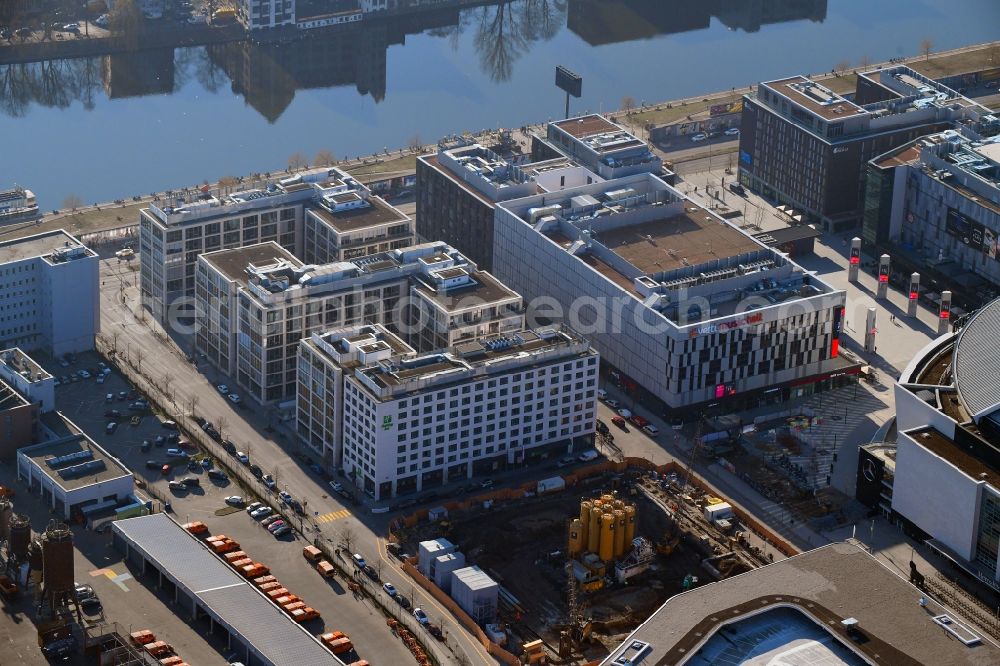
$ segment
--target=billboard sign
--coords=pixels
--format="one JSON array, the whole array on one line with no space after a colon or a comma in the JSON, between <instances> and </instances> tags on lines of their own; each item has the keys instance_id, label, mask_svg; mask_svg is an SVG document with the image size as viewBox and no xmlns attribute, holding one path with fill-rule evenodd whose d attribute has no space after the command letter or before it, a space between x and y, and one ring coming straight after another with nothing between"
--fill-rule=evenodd
<instances>
[{"instance_id":1,"label":"billboard sign","mask_svg":"<svg viewBox=\"0 0 1000 666\"><path fill-rule=\"evenodd\" d=\"M1000 251L998 251L998 232L988 228L969 218L953 208L948 208L945 223L945 229L946 233L972 249L977 250L996 260L1000 260Z\"/></svg>"},{"instance_id":2,"label":"billboard sign","mask_svg":"<svg viewBox=\"0 0 1000 666\"><path fill-rule=\"evenodd\" d=\"M582 77L574 73L562 66L556 66L556 76L555 80L556 86L568 93L570 95L577 98L581 97L582 91Z\"/></svg>"}]
</instances>

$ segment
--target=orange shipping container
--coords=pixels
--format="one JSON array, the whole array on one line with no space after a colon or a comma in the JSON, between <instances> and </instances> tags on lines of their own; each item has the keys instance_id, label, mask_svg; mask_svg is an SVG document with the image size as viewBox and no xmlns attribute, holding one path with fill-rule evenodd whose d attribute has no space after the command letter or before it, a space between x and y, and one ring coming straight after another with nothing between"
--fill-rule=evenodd
<instances>
[{"instance_id":1,"label":"orange shipping container","mask_svg":"<svg viewBox=\"0 0 1000 666\"><path fill-rule=\"evenodd\" d=\"M243 566L239 566L234 564L243 574L246 578L255 578L269 573L269 568L262 564L257 562Z\"/></svg>"},{"instance_id":2,"label":"orange shipping container","mask_svg":"<svg viewBox=\"0 0 1000 666\"><path fill-rule=\"evenodd\" d=\"M193 522L186 523L183 527L191 533L196 535L206 533L208 530L207 526L201 521L191 521Z\"/></svg>"},{"instance_id":3,"label":"orange shipping container","mask_svg":"<svg viewBox=\"0 0 1000 666\"><path fill-rule=\"evenodd\" d=\"M320 614L311 607L307 607L303 609L297 609L292 612L292 619L299 623L305 622L314 619L319 618Z\"/></svg>"},{"instance_id":4,"label":"orange shipping container","mask_svg":"<svg viewBox=\"0 0 1000 666\"><path fill-rule=\"evenodd\" d=\"M154 656L162 655L173 650L170 645L163 641L156 641L145 645L144 649L149 653Z\"/></svg>"},{"instance_id":5,"label":"orange shipping container","mask_svg":"<svg viewBox=\"0 0 1000 666\"><path fill-rule=\"evenodd\" d=\"M237 560L247 558L247 554L242 550L239 550L227 553L223 556L227 562L231 563Z\"/></svg>"},{"instance_id":6,"label":"orange shipping container","mask_svg":"<svg viewBox=\"0 0 1000 666\"><path fill-rule=\"evenodd\" d=\"M275 589L267 591L267 595L273 600L283 597L289 594L289 592L285 587L280 587Z\"/></svg>"},{"instance_id":7,"label":"orange shipping container","mask_svg":"<svg viewBox=\"0 0 1000 666\"><path fill-rule=\"evenodd\" d=\"M163 666L178 666L185 662L178 656L175 655L159 660L159 663Z\"/></svg>"},{"instance_id":8,"label":"orange shipping container","mask_svg":"<svg viewBox=\"0 0 1000 666\"><path fill-rule=\"evenodd\" d=\"M322 642L327 643L342 638L346 638L346 635L341 631L333 631L335 632L324 633L319 637Z\"/></svg>"},{"instance_id":9,"label":"orange shipping container","mask_svg":"<svg viewBox=\"0 0 1000 666\"><path fill-rule=\"evenodd\" d=\"M274 600L278 605L283 606L297 602L300 602L301 600L297 595L291 594L287 594L280 597L275 598Z\"/></svg>"},{"instance_id":10,"label":"orange shipping container","mask_svg":"<svg viewBox=\"0 0 1000 666\"><path fill-rule=\"evenodd\" d=\"M247 566L253 566L253 561L248 556L228 562L235 568L238 569L242 569Z\"/></svg>"},{"instance_id":11,"label":"orange shipping container","mask_svg":"<svg viewBox=\"0 0 1000 666\"><path fill-rule=\"evenodd\" d=\"M276 581L271 582L263 584L259 586L259 589L264 592L268 592L272 590L278 589L282 587L280 583Z\"/></svg>"}]
</instances>

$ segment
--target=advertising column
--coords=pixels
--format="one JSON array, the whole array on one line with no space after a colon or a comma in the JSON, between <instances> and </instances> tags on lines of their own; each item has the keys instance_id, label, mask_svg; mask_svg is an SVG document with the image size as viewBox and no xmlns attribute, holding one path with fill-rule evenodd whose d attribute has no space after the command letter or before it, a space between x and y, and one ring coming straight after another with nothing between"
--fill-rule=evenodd
<instances>
[{"instance_id":1,"label":"advertising column","mask_svg":"<svg viewBox=\"0 0 1000 666\"><path fill-rule=\"evenodd\" d=\"M916 315L919 296L920 278L920 274L916 272L912 273L910 281L909 296L907 311L907 315L910 317L915 317Z\"/></svg>"},{"instance_id":2,"label":"advertising column","mask_svg":"<svg viewBox=\"0 0 1000 666\"><path fill-rule=\"evenodd\" d=\"M890 255L884 254L880 258L878 272L877 299L886 299L890 272Z\"/></svg>"},{"instance_id":3,"label":"advertising column","mask_svg":"<svg viewBox=\"0 0 1000 666\"><path fill-rule=\"evenodd\" d=\"M939 335L948 332L950 325L950 314L952 298L952 291L945 291L941 293L941 298L939 310L938 331Z\"/></svg>"},{"instance_id":4,"label":"advertising column","mask_svg":"<svg viewBox=\"0 0 1000 666\"><path fill-rule=\"evenodd\" d=\"M849 282L857 282L858 277L861 253L861 248L862 240L855 236L851 241L849 272Z\"/></svg>"}]
</instances>

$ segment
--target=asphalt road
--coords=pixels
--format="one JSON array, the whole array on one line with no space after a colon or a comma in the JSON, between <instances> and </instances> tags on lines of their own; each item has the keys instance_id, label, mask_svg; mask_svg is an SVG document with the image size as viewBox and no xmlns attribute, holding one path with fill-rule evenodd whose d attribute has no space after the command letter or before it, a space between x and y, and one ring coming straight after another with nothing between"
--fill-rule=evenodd
<instances>
[{"instance_id":1,"label":"asphalt road","mask_svg":"<svg viewBox=\"0 0 1000 666\"><path fill-rule=\"evenodd\" d=\"M117 350L132 360L146 377L151 378L172 396L176 421L191 411L192 400L195 412L210 420L241 450L248 452L251 461L276 478L279 488L287 490L306 507L308 516L302 523L309 538L327 539L332 545L338 543L345 528L354 534L353 549L371 560L383 560L383 577L400 589L409 589L411 582L384 551L389 516L368 514L363 506L346 503L330 492L324 482L308 468L308 464L300 457L304 452L288 433L267 433L268 415L266 410L237 409L214 388L219 383L236 384L231 379L220 375L206 364L197 366L187 360L188 350L183 351L147 316L143 322L134 315L139 311L137 283L138 272L129 270L127 263L112 258L101 261L102 298L101 327L103 336L116 341ZM422 607L435 622L441 622L450 646L473 663L488 663L492 661L480 644L464 631L444 608L417 587L413 604ZM180 515L185 511L185 499L174 501L174 509ZM218 445L212 453L215 457L228 456ZM441 655L450 663L458 663L458 658L450 654ZM382 618L378 622L390 639ZM258 492L267 492L261 484Z\"/></svg>"}]
</instances>

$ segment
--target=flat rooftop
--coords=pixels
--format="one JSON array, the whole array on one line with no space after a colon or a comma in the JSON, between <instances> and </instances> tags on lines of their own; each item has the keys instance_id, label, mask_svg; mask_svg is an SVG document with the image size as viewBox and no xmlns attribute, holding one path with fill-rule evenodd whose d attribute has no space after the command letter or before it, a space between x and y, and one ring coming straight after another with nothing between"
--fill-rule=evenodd
<instances>
[{"instance_id":1,"label":"flat rooftop","mask_svg":"<svg viewBox=\"0 0 1000 666\"><path fill-rule=\"evenodd\" d=\"M29 404L27 400L1 378L0 379L0 412L17 407L22 407Z\"/></svg>"},{"instance_id":2,"label":"flat rooftop","mask_svg":"<svg viewBox=\"0 0 1000 666\"><path fill-rule=\"evenodd\" d=\"M332 228L342 233L350 232L395 222L403 222L408 221L408 217L379 198L373 196L368 199L369 206L333 212L320 205L311 206L307 210Z\"/></svg>"},{"instance_id":3,"label":"flat rooftop","mask_svg":"<svg viewBox=\"0 0 1000 666\"><path fill-rule=\"evenodd\" d=\"M264 265L274 263L282 258L297 267L302 266L302 262L290 252L273 241L260 244L211 252L202 255L207 263L214 267L228 279L246 284L247 280L246 268L251 264L258 265Z\"/></svg>"},{"instance_id":4,"label":"flat rooftop","mask_svg":"<svg viewBox=\"0 0 1000 666\"><path fill-rule=\"evenodd\" d=\"M75 246L82 246L76 238L60 229L28 237L0 242L0 264L13 262L51 255L54 251ZM87 256L96 256L93 252L85 248Z\"/></svg>"},{"instance_id":5,"label":"flat rooftop","mask_svg":"<svg viewBox=\"0 0 1000 666\"><path fill-rule=\"evenodd\" d=\"M460 178L450 170L441 165L437 154L418 157L418 159L423 161L463 189L477 198L483 203L491 207L496 204L482 192Z\"/></svg>"},{"instance_id":6,"label":"flat rooftop","mask_svg":"<svg viewBox=\"0 0 1000 666\"><path fill-rule=\"evenodd\" d=\"M957 614L932 602L926 610L916 602L924 593L857 546L840 541L725 580L698 587L670 598L601 663L611 666L638 641L648 644L640 662L642 666L720 665L778 663L752 660L768 649L787 645L781 664L835 664L874 663L901 666L936 664L985 666L1000 663L1000 649L978 630L971 630L983 640L972 646L957 640L933 620L934 615L947 613L955 622L972 627ZM747 617L759 617L759 624L776 618L773 611L781 609L779 616L792 612L797 623L773 622L780 633L748 631ZM841 621L851 618L857 620L856 629L866 638L861 642L849 638ZM725 637L729 653L707 653ZM865 662L833 646L848 646L864 656ZM835 661L809 661L803 649ZM795 631L793 625L808 626L809 632Z\"/></svg>"},{"instance_id":7,"label":"flat rooftop","mask_svg":"<svg viewBox=\"0 0 1000 666\"><path fill-rule=\"evenodd\" d=\"M519 294L504 285L488 273L480 271L472 271L470 274L471 280L468 284L456 286L440 292L419 276L415 277L416 291L446 311L456 311L475 306L484 307L491 303L519 298Z\"/></svg>"},{"instance_id":8,"label":"flat rooftop","mask_svg":"<svg viewBox=\"0 0 1000 666\"><path fill-rule=\"evenodd\" d=\"M593 114L576 118L572 118L565 120L553 123L553 125L576 138L580 139L590 135L619 131L623 128L605 119L602 115Z\"/></svg>"},{"instance_id":9,"label":"flat rooftop","mask_svg":"<svg viewBox=\"0 0 1000 666\"><path fill-rule=\"evenodd\" d=\"M864 109L822 85L798 74L797 76L767 82L763 84L801 106L828 120L833 120L867 113Z\"/></svg>"},{"instance_id":10,"label":"flat rooftop","mask_svg":"<svg viewBox=\"0 0 1000 666\"><path fill-rule=\"evenodd\" d=\"M268 663L280 666L321 666L325 664L342 666L343 662L332 654L315 638L207 548L203 542L189 533L162 512L147 516L116 521L112 529L117 538L122 538L187 593L197 598L205 609L232 632L242 637Z\"/></svg>"},{"instance_id":11,"label":"flat rooftop","mask_svg":"<svg viewBox=\"0 0 1000 666\"><path fill-rule=\"evenodd\" d=\"M761 245L745 234L726 224L699 207L688 205L685 212L671 217L603 232L596 233L594 237L619 256L647 275L667 272L687 266L695 266L718 259L736 256L761 249Z\"/></svg>"},{"instance_id":12,"label":"flat rooftop","mask_svg":"<svg viewBox=\"0 0 1000 666\"><path fill-rule=\"evenodd\" d=\"M901 148L896 149L880 156L873 161L879 167L887 168L912 164L918 162L920 157L920 149L915 141Z\"/></svg>"},{"instance_id":13,"label":"flat rooftop","mask_svg":"<svg viewBox=\"0 0 1000 666\"><path fill-rule=\"evenodd\" d=\"M28 381L32 382L51 378L52 376L27 354L19 348L12 348L6 350L0 351L0 363L9 367L16 373L28 372L31 375Z\"/></svg>"},{"instance_id":14,"label":"flat rooftop","mask_svg":"<svg viewBox=\"0 0 1000 666\"><path fill-rule=\"evenodd\" d=\"M64 490L68 491L122 477L132 474L127 469L83 433L75 433L61 439L19 449L18 454L27 456L45 474ZM103 461L103 467L98 464L84 472L66 478L58 472L91 461ZM73 454L82 454L78 460L53 467L45 462L50 459L67 456ZM83 451L89 451L91 456L83 457Z\"/></svg>"},{"instance_id":15,"label":"flat rooftop","mask_svg":"<svg viewBox=\"0 0 1000 666\"><path fill-rule=\"evenodd\" d=\"M971 478L980 478L996 488L1000 488L1000 471L988 463L982 458L969 453L964 450L951 439L933 427L927 427L904 431L922 446L949 462Z\"/></svg>"}]
</instances>

